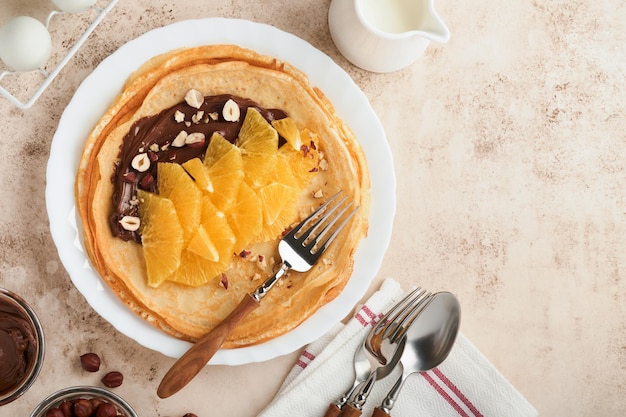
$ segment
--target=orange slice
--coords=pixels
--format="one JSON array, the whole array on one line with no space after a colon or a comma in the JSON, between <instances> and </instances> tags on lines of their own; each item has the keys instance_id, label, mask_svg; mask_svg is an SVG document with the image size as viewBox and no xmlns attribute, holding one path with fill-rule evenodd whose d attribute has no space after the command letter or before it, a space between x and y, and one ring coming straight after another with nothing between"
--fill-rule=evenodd
<instances>
[{"instance_id":1,"label":"orange slice","mask_svg":"<svg viewBox=\"0 0 626 417\"><path fill-rule=\"evenodd\" d=\"M277 131L279 135L283 137L292 148L296 150L300 150L303 144L300 132L294 120L288 117L286 118L272 121L272 125Z\"/></svg>"},{"instance_id":2,"label":"orange slice","mask_svg":"<svg viewBox=\"0 0 626 417\"><path fill-rule=\"evenodd\" d=\"M258 196L246 182L242 182L239 188L236 200L227 215L228 222L232 228L236 241L233 252L238 253L245 249L261 231L263 226L263 220L262 203Z\"/></svg>"},{"instance_id":3,"label":"orange slice","mask_svg":"<svg viewBox=\"0 0 626 417\"><path fill-rule=\"evenodd\" d=\"M227 212L237 196L239 185L243 180L244 176L242 156L238 148L217 133L212 135L205 157L204 163L208 175L213 186L213 191L209 193L211 201L219 211Z\"/></svg>"},{"instance_id":4,"label":"orange slice","mask_svg":"<svg viewBox=\"0 0 626 417\"><path fill-rule=\"evenodd\" d=\"M238 145L243 157L243 164L246 181L255 187L258 187L260 179L265 176L267 172L271 170L275 163L277 148L278 150L278 133L263 117L256 109L249 107L247 110L246 115L239 134Z\"/></svg>"},{"instance_id":5,"label":"orange slice","mask_svg":"<svg viewBox=\"0 0 626 417\"><path fill-rule=\"evenodd\" d=\"M191 239L186 249L205 259L216 263L219 259L219 253L217 248L211 239L208 233L202 224L201 224L195 234Z\"/></svg>"},{"instance_id":6,"label":"orange slice","mask_svg":"<svg viewBox=\"0 0 626 417\"><path fill-rule=\"evenodd\" d=\"M312 179L319 170L319 162L318 151L309 149L306 152L302 150L295 150L287 146L282 146L278 152L278 159L282 159L282 162L289 166L292 177L289 185L292 185L302 190L310 183ZM277 167L279 164L277 161Z\"/></svg>"},{"instance_id":7,"label":"orange slice","mask_svg":"<svg viewBox=\"0 0 626 417\"><path fill-rule=\"evenodd\" d=\"M262 203L263 219L263 228L259 237L261 241L266 241L271 240L279 236L295 219L297 206L297 202L300 192L297 188L279 183L272 183L259 189L259 195Z\"/></svg>"},{"instance_id":8,"label":"orange slice","mask_svg":"<svg viewBox=\"0 0 626 417\"><path fill-rule=\"evenodd\" d=\"M229 267L232 261L233 249L235 242L235 237L227 221L226 216L213 205L208 197L203 197L202 202L202 213L201 224L186 250L182 250L182 256L180 267L170 279L175 282L191 286L202 286Z\"/></svg>"},{"instance_id":9,"label":"orange slice","mask_svg":"<svg viewBox=\"0 0 626 417\"><path fill-rule=\"evenodd\" d=\"M183 229L183 235L185 242L188 242L200 223L201 199L201 192L181 165L174 163L159 163L157 185L159 195L169 199L173 202L181 225Z\"/></svg>"},{"instance_id":10,"label":"orange slice","mask_svg":"<svg viewBox=\"0 0 626 417\"><path fill-rule=\"evenodd\" d=\"M171 276L179 267L181 263L181 253L183 246L183 230L179 221L173 202L169 199L139 189L138 193L139 207L139 216L141 220L142 245L144 258L146 263L147 281L148 286L155 288Z\"/></svg>"},{"instance_id":11,"label":"orange slice","mask_svg":"<svg viewBox=\"0 0 626 417\"><path fill-rule=\"evenodd\" d=\"M202 161L198 158L194 158L182 164L182 165L185 170L194 180L197 186L202 190L209 192L213 192L214 190L213 185L211 181L208 173Z\"/></svg>"}]
</instances>

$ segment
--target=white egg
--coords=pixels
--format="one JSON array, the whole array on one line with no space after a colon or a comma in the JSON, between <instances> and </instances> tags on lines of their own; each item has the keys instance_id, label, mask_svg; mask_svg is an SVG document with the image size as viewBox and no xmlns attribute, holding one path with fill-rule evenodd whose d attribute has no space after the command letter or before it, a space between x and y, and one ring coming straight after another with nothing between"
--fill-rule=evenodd
<instances>
[{"instance_id":1,"label":"white egg","mask_svg":"<svg viewBox=\"0 0 626 417\"><path fill-rule=\"evenodd\" d=\"M32 71L42 66L47 60L51 53L51 36L44 24L34 18L26 16L19 16L12 19L0 26L0 59L9 67L16 71Z\"/></svg>"},{"instance_id":2,"label":"white egg","mask_svg":"<svg viewBox=\"0 0 626 417\"><path fill-rule=\"evenodd\" d=\"M95 4L96 0L51 0L60 10L67 12L73 13L80 12L86 10Z\"/></svg>"}]
</instances>

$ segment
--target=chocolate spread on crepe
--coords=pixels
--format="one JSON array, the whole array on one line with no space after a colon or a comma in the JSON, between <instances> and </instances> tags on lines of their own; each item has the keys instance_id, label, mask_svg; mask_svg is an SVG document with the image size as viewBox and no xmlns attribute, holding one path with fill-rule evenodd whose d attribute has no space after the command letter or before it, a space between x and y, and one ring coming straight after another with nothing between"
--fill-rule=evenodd
<instances>
[{"instance_id":1,"label":"chocolate spread on crepe","mask_svg":"<svg viewBox=\"0 0 626 417\"><path fill-rule=\"evenodd\" d=\"M345 286L353 270L353 255L359 242L367 233L369 210L369 175L363 152L350 129L337 117L331 104L319 89L312 87L304 74L287 63L232 45L214 45L172 51L147 62L130 77L120 94L92 131L86 142L76 179L76 196L83 227L85 248L94 267L119 298L141 317L175 337L194 341L224 319L240 301L245 293L251 293L272 271L273 262L278 262L277 244L280 238L253 244L249 249L255 259L234 254L231 267L222 274L227 277L228 286L219 285L221 278L200 287L191 287L166 281L157 288L148 287L141 244L133 237L125 240L113 233L110 219L115 216L116 168L120 163L120 152L133 127L179 106L189 89L199 90L208 102L219 96L226 95L251 103L264 111L265 118L290 116L301 129L305 127L318 135L317 145L329 167L318 172L298 200L298 212L303 216L321 203L313 194L329 196L340 190L351 197L360 208L338 240L328 250L321 261L306 273L290 272L282 284L271 291L260 306L237 327L223 347L230 348L257 344L288 332L336 297ZM272 111L285 113L279 116L269 116Z\"/></svg>"}]
</instances>

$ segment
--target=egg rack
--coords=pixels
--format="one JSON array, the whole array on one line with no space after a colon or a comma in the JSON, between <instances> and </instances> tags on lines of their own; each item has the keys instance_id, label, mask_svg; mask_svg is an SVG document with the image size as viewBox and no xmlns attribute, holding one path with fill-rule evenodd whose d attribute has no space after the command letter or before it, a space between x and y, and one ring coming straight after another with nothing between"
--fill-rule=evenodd
<instances>
[{"instance_id":1,"label":"egg rack","mask_svg":"<svg viewBox=\"0 0 626 417\"><path fill-rule=\"evenodd\" d=\"M112 8L114 7L118 0L110 0L106 6L102 7L95 5L90 8L98 11L98 13L84 32L68 50L52 71L45 70L43 66L36 70L44 77L36 89L29 98L25 100L21 100L2 86L2 81L8 79L13 75L17 75L22 73L10 70L0 71L0 94L6 98L14 105L23 110L30 108L37 100L60 72L63 68L71 59ZM45 26L48 30L50 23L54 16L65 12L54 10L46 18Z\"/></svg>"}]
</instances>

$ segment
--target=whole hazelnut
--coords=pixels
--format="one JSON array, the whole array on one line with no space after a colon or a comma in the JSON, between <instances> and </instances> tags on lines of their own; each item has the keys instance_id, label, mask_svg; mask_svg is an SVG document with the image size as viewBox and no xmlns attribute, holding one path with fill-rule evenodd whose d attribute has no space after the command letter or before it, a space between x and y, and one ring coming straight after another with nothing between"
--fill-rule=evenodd
<instances>
[{"instance_id":1,"label":"whole hazelnut","mask_svg":"<svg viewBox=\"0 0 626 417\"><path fill-rule=\"evenodd\" d=\"M123 374L117 371L112 371L108 373L101 379L101 381L105 386L109 388L113 388L121 386L123 382Z\"/></svg>"},{"instance_id":2,"label":"whole hazelnut","mask_svg":"<svg viewBox=\"0 0 626 417\"><path fill-rule=\"evenodd\" d=\"M95 416L98 417L114 417L118 415L116 407L112 404L108 403L103 403L97 408Z\"/></svg>"},{"instance_id":3,"label":"whole hazelnut","mask_svg":"<svg viewBox=\"0 0 626 417\"><path fill-rule=\"evenodd\" d=\"M94 353L87 353L80 356L81 365L84 370L88 372L97 372L100 367L101 361L98 355Z\"/></svg>"},{"instance_id":4,"label":"whole hazelnut","mask_svg":"<svg viewBox=\"0 0 626 417\"><path fill-rule=\"evenodd\" d=\"M90 401L92 405L92 408L94 411L98 409L99 406L105 403L106 402L98 398L91 398Z\"/></svg>"},{"instance_id":5,"label":"whole hazelnut","mask_svg":"<svg viewBox=\"0 0 626 417\"><path fill-rule=\"evenodd\" d=\"M89 417L93 411L93 407L91 401L86 399L79 399L74 402L74 415L77 417Z\"/></svg>"},{"instance_id":6,"label":"whole hazelnut","mask_svg":"<svg viewBox=\"0 0 626 417\"><path fill-rule=\"evenodd\" d=\"M51 408L46 412L45 417L65 417L62 411L58 408Z\"/></svg>"},{"instance_id":7,"label":"whole hazelnut","mask_svg":"<svg viewBox=\"0 0 626 417\"><path fill-rule=\"evenodd\" d=\"M182 417L197 417L197 415L192 413L187 413Z\"/></svg>"},{"instance_id":8,"label":"whole hazelnut","mask_svg":"<svg viewBox=\"0 0 626 417\"><path fill-rule=\"evenodd\" d=\"M59 407L63 413L64 417L74 417L73 410L73 406L72 402L65 400L59 405Z\"/></svg>"}]
</instances>

